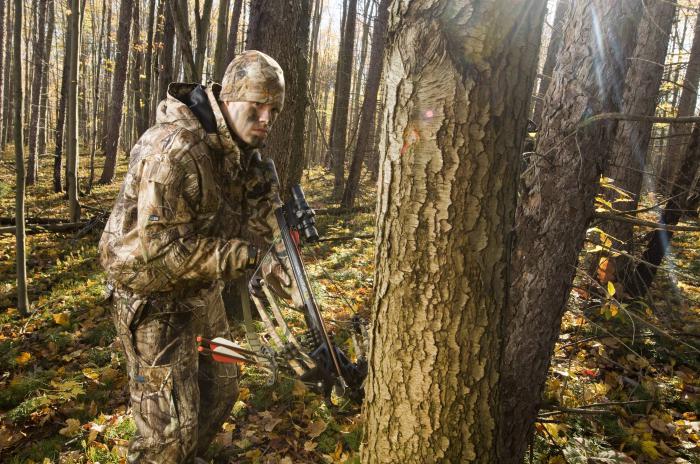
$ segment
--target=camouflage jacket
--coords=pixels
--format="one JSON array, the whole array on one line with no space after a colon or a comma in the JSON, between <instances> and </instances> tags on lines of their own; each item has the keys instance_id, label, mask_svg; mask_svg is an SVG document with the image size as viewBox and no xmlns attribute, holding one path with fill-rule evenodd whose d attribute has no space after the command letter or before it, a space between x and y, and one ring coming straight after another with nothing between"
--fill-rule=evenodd
<instances>
[{"instance_id":1,"label":"camouflage jacket","mask_svg":"<svg viewBox=\"0 0 700 464\"><path fill-rule=\"evenodd\" d=\"M203 124L188 106L195 84L170 84L167 97L158 106L155 125L143 134L131 151L128 172L99 244L101 262L110 280L140 294L197 290L210 285L213 281L235 279L248 264L249 246L242 236L263 238L269 243L278 227L272 211L281 205L277 184L264 168L257 150L242 150L233 139L217 103L218 85L197 91L210 116L210 124Z\"/></svg>"}]
</instances>

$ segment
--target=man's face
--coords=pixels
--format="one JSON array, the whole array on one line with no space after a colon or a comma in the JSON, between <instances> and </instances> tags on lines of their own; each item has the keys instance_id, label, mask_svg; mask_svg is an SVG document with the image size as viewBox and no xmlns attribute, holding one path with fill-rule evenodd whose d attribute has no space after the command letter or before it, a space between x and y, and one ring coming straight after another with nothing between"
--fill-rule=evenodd
<instances>
[{"instance_id":1,"label":"man's face","mask_svg":"<svg viewBox=\"0 0 700 464\"><path fill-rule=\"evenodd\" d=\"M247 102L222 102L222 112L226 120L230 127L241 140L252 147L260 147L266 139L273 124L280 110L271 104L267 104L245 101Z\"/></svg>"}]
</instances>

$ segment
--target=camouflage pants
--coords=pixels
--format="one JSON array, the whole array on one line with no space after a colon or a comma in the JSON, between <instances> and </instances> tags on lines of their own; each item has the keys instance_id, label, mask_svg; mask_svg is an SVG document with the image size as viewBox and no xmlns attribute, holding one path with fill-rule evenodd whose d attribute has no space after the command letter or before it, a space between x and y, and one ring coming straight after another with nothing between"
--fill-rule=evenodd
<instances>
[{"instance_id":1,"label":"camouflage pants","mask_svg":"<svg viewBox=\"0 0 700 464\"><path fill-rule=\"evenodd\" d=\"M203 454L229 413L238 393L236 365L218 363L198 354L196 347L196 336L201 335L208 338L230 335L221 295L221 284L216 284L194 296L184 298L146 297L121 289L115 289L113 318L126 355L133 415L137 429L136 437L129 444L128 463L190 463L196 455Z\"/></svg>"}]
</instances>

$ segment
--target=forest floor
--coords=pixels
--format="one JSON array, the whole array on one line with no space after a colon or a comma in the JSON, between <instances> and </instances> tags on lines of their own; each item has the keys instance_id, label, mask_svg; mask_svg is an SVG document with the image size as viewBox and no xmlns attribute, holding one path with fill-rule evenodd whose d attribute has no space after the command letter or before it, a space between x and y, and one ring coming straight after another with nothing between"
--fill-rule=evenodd
<instances>
[{"instance_id":1,"label":"forest floor","mask_svg":"<svg viewBox=\"0 0 700 464\"><path fill-rule=\"evenodd\" d=\"M658 277L648 306L617 305L611 288L598 299L582 289L574 289L553 358L543 406L526 462L550 463L700 463L700 233L678 233L674 238L671 258ZM104 276L96 256L100 226L78 238L74 234L44 233L28 236L28 276L32 315L21 318L15 307L14 235L0 235L0 463L121 463L135 427L130 415L124 359L104 299ZM329 407L322 397L287 376L269 387L263 372L244 367L240 394L230 416L209 451L212 462L273 463L359 462L358 451L362 435L360 404L348 403ZM318 214L320 236L342 238L304 248L304 256L316 295L333 332L356 312L369 318L372 290L374 251L373 225L375 193L367 180L359 203L360 211L352 214ZM68 218L67 200L51 190L49 166L45 166L39 185L28 188L27 217ZM332 206L327 194L332 190L332 176L317 168L306 174L303 184L312 207L321 210ZM119 186L118 182L108 186L97 185L82 199L88 219L110 210ZM10 157L0 160L0 218L14 216L14 171ZM234 321L233 336L242 339L243 329ZM123 179L123 162L117 178Z\"/></svg>"}]
</instances>

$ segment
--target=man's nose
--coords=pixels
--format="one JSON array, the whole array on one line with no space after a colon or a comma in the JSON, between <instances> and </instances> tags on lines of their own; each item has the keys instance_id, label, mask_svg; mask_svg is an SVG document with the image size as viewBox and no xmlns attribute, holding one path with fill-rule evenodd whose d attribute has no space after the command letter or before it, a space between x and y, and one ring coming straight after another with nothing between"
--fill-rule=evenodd
<instances>
[{"instance_id":1,"label":"man's nose","mask_svg":"<svg viewBox=\"0 0 700 464\"><path fill-rule=\"evenodd\" d=\"M271 110L267 108L264 108L259 110L259 115L258 113L259 120L261 123L265 123L269 124L271 121Z\"/></svg>"}]
</instances>

